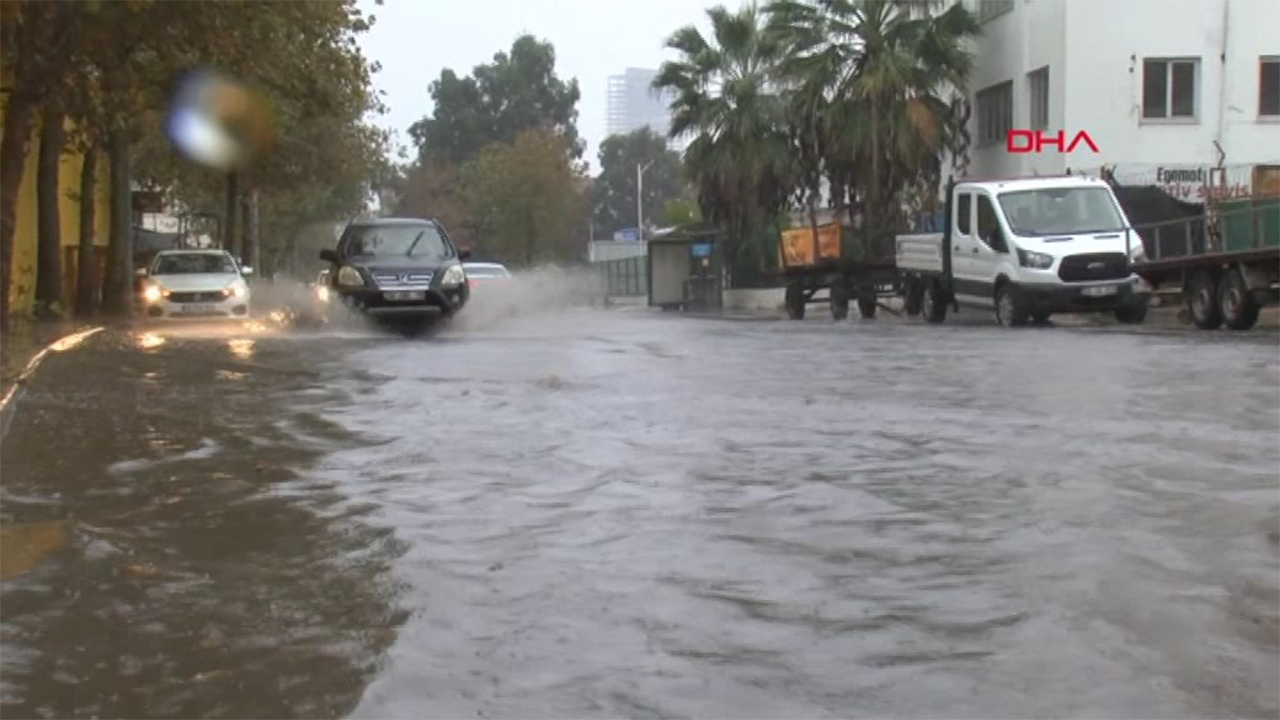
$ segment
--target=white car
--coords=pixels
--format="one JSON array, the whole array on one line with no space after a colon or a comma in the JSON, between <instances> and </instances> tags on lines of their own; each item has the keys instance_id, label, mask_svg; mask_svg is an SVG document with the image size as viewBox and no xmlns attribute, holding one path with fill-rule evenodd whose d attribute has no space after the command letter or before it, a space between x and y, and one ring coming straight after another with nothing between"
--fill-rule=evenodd
<instances>
[{"instance_id":1,"label":"white car","mask_svg":"<svg viewBox=\"0 0 1280 720\"><path fill-rule=\"evenodd\" d=\"M144 278L142 292L143 312L148 319L217 318L248 318L250 291L244 277L252 274L252 269L241 265L225 250L166 250L158 253L149 268L139 270L138 274Z\"/></svg>"}]
</instances>

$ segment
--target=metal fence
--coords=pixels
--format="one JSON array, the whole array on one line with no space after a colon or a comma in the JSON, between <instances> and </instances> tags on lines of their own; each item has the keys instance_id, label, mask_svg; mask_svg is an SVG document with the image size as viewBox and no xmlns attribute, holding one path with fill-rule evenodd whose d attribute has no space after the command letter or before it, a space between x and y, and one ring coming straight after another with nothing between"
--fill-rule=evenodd
<instances>
[{"instance_id":1,"label":"metal fence","mask_svg":"<svg viewBox=\"0 0 1280 720\"><path fill-rule=\"evenodd\" d=\"M644 255L620 259L593 263L595 286L596 293L604 297L626 297L645 296L648 292L647 259Z\"/></svg>"}]
</instances>

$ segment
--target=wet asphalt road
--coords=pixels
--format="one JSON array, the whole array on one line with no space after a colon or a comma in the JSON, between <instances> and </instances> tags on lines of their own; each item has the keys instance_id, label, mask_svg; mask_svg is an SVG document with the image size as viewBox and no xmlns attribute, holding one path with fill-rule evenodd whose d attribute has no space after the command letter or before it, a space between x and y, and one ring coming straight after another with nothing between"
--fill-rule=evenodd
<instances>
[{"instance_id":1,"label":"wet asphalt road","mask_svg":"<svg viewBox=\"0 0 1280 720\"><path fill-rule=\"evenodd\" d=\"M416 340L346 334L215 331L106 331L46 360L29 385L3 443L2 713L6 717L1227 717L1277 717L1280 697L1280 343L1270 330L1238 335L1099 329L1026 329L879 321L727 322L582 309Z\"/></svg>"}]
</instances>

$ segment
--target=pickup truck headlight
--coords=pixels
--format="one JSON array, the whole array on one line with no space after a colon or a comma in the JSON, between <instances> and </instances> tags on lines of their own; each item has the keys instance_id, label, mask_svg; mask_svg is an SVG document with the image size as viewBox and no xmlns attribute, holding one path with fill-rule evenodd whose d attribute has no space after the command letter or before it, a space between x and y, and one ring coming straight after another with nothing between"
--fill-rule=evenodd
<instances>
[{"instance_id":1,"label":"pickup truck headlight","mask_svg":"<svg viewBox=\"0 0 1280 720\"><path fill-rule=\"evenodd\" d=\"M448 268L441 279L441 284L443 287L450 288L459 286L466 282L466 277L463 268L459 265L453 265Z\"/></svg>"},{"instance_id":2,"label":"pickup truck headlight","mask_svg":"<svg viewBox=\"0 0 1280 720\"><path fill-rule=\"evenodd\" d=\"M337 275L337 281L339 285L349 287L363 287L365 283L364 279L360 273L355 268L348 266L343 266L339 271Z\"/></svg>"},{"instance_id":3,"label":"pickup truck headlight","mask_svg":"<svg viewBox=\"0 0 1280 720\"><path fill-rule=\"evenodd\" d=\"M1131 246L1130 251L1130 263L1141 263L1146 261L1145 249L1142 243L1139 241Z\"/></svg>"},{"instance_id":4,"label":"pickup truck headlight","mask_svg":"<svg viewBox=\"0 0 1280 720\"><path fill-rule=\"evenodd\" d=\"M1035 269L1048 269L1053 265L1054 257L1050 254L1026 250L1019 248L1018 253L1020 264L1024 267Z\"/></svg>"}]
</instances>

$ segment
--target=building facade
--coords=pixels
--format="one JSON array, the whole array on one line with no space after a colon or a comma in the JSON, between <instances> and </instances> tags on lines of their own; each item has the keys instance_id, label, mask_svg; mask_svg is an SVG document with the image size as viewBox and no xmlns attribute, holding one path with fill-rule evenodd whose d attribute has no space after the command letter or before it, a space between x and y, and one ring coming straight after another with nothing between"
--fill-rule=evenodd
<instances>
[{"instance_id":1,"label":"building facade","mask_svg":"<svg viewBox=\"0 0 1280 720\"><path fill-rule=\"evenodd\" d=\"M653 89L652 84L657 75L656 69L629 68L622 74L610 76L608 80L606 118L606 136L627 134L646 126L659 135L667 136L670 126L670 111L671 93ZM679 141L672 141L673 148L681 150L686 143Z\"/></svg>"},{"instance_id":2,"label":"building facade","mask_svg":"<svg viewBox=\"0 0 1280 720\"><path fill-rule=\"evenodd\" d=\"M975 67L970 79L969 176L1013 176L1097 170L1114 166L1117 179L1124 183L1161 185L1192 200L1208 184L1224 186L1231 195L1247 193L1254 166L1280 163L1280 22L1280 4L1271 0L1114 0L1106 3L1075 0L963 0L981 21L982 35L974 41ZM1063 148L1054 144L1060 131Z\"/></svg>"}]
</instances>

